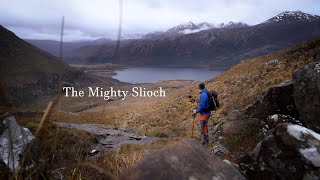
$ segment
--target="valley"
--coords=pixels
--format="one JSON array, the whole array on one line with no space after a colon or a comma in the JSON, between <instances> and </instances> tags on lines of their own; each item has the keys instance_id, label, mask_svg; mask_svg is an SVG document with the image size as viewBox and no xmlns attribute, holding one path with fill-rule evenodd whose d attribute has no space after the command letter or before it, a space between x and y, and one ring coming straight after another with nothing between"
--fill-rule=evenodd
<instances>
[{"instance_id":1,"label":"valley","mask_svg":"<svg viewBox=\"0 0 320 180\"><path fill-rule=\"evenodd\" d=\"M152 179L156 177L179 179L220 179L313 179L320 178L320 130L319 125L320 87L320 16L296 11L286 11L253 26L239 21L216 25L204 22L182 24L163 32L151 33L136 39L124 39L120 44L118 57L115 53L116 41L106 38L102 39L65 43L64 58L57 58L59 41L22 39L4 27L0 25L0 117L2 121L0 130L0 179L96 179ZM201 145L200 115L193 116L193 110L197 108L199 103L199 91L198 84L204 82L207 89L217 91L220 105L208 119L209 143Z\"/></svg>"},{"instance_id":2,"label":"valley","mask_svg":"<svg viewBox=\"0 0 320 180\"><path fill-rule=\"evenodd\" d=\"M127 168L143 159L145 152L152 152L167 144L171 144L185 137L191 137L192 131L192 119L190 110L196 107L196 101L198 97L196 87L197 83L190 81L161 81L156 83L142 84L149 89L163 87L167 94L166 98L138 98L130 97L125 100L113 99L108 102L100 98L69 98L61 97L60 106L56 106L51 113L46 126L53 126L62 137L56 142L58 147L65 141L80 135L82 139L88 139L80 143L87 143L84 147L82 157L74 164L55 165L68 167L67 169L78 168L82 173L99 172L90 177L101 177L105 176L114 177L123 172ZM265 56L249 59L233 67L229 70L212 79L206 80L207 88L218 90L221 106L218 111L214 113L209 122L209 131L213 139L209 146L205 146L209 150L216 151L215 147L223 146L229 152L220 157L236 163L240 155L252 148L255 144L261 140L261 135L263 131L255 120L246 121L247 116L242 113L246 108L251 106L260 99L271 88L291 78L292 73L299 67L314 61L320 49L319 38L297 46ZM71 128L73 126L80 126L88 124L90 129L98 124L102 131L114 131L127 132L139 138L144 136L158 139L148 144L137 144L131 140L114 151L105 150L101 149L101 143L105 137L96 132L90 135L82 130ZM17 116L17 122L31 129L36 129L39 116ZM29 106L36 109L45 109L45 105L51 99L47 99ZM217 136L215 128L221 126L221 122L227 123L223 126L223 140ZM65 148L73 148L84 145L76 143L68 143ZM136 85L126 84L128 85L120 85L121 89L129 89ZM56 127L50 123L67 123L62 127ZM97 153L98 159L89 158L91 153ZM112 166L110 170L97 170L106 166ZM193 135L197 140L200 135L196 130ZM229 121L242 124L228 125ZM58 171L68 176L68 171L63 171ZM76 133L74 136L69 133ZM196 127L198 122L194 122ZM51 133L56 131L51 129ZM125 137L124 141L129 140Z\"/></svg>"}]
</instances>

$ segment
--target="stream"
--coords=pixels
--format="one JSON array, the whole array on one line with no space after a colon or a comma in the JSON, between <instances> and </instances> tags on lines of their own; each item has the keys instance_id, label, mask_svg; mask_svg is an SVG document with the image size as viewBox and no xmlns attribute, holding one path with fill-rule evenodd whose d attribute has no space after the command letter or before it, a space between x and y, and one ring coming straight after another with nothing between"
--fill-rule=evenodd
<instances>
[{"instance_id":1,"label":"stream","mask_svg":"<svg viewBox=\"0 0 320 180\"><path fill-rule=\"evenodd\" d=\"M105 125L97 124L84 124L62 123L58 123L56 124L62 127L71 128L87 131L86 132L102 136L98 140L98 142L92 145L91 150L89 156L94 156L103 151L108 150L119 148L122 144L149 144L159 138L155 137L142 136L132 133L127 132L123 130L109 129L104 126Z\"/></svg>"}]
</instances>

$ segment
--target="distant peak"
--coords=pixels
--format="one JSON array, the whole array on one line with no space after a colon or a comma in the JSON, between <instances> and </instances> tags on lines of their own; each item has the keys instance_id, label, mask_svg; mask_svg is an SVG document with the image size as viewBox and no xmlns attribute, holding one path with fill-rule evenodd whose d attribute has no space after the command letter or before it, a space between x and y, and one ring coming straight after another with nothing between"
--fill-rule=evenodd
<instances>
[{"instance_id":1,"label":"distant peak","mask_svg":"<svg viewBox=\"0 0 320 180\"><path fill-rule=\"evenodd\" d=\"M233 21L229 21L228 23L222 23L218 25L218 27L223 28L236 28L247 27L248 25L246 23Z\"/></svg>"},{"instance_id":2,"label":"distant peak","mask_svg":"<svg viewBox=\"0 0 320 180\"><path fill-rule=\"evenodd\" d=\"M310 22L314 20L320 19L320 16L315 15L306 13L299 10L296 10L292 11L285 11L275 16L264 22L265 23L284 23L301 22Z\"/></svg>"}]
</instances>

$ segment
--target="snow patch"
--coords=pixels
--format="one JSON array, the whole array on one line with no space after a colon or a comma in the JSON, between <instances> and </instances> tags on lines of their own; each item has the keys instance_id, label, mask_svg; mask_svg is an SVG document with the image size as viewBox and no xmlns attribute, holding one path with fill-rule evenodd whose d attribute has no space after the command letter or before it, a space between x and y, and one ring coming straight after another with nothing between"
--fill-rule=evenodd
<instances>
[{"instance_id":1,"label":"snow patch","mask_svg":"<svg viewBox=\"0 0 320 180\"><path fill-rule=\"evenodd\" d=\"M276 114L275 114L271 116L271 119L277 122L279 118L280 117Z\"/></svg>"},{"instance_id":2,"label":"snow patch","mask_svg":"<svg viewBox=\"0 0 320 180\"><path fill-rule=\"evenodd\" d=\"M320 167L320 156L319 152L318 152L316 147L311 147L309 148L303 149L299 149L299 152L308 160L316 167Z\"/></svg>"},{"instance_id":3,"label":"snow patch","mask_svg":"<svg viewBox=\"0 0 320 180\"><path fill-rule=\"evenodd\" d=\"M309 135L317 139L318 140L320 140L320 135L313 131L307 128L297 125L289 124L287 128L287 131L291 136L300 141L304 140L302 139L303 135Z\"/></svg>"},{"instance_id":4,"label":"snow patch","mask_svg":"<svg viewBox=\"0 0 320 180\"><path fill-rule=\"evenodd\" d=\"M319 72L320 74L320 63L316 63L318 64L315 64L315 66L314 70L316 70L318 74Z\"/></svg>"}]
</instances>

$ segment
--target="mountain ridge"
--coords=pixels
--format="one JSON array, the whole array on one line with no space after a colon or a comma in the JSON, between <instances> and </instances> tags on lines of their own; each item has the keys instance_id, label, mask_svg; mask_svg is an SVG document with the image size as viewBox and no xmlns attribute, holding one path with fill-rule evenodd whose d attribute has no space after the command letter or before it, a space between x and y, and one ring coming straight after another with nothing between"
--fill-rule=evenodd
<instances>
[{"instance_id":1,"label":"mountain ridge","mask_svg":"<svg viewBox=\"0 0 320 180\"><path fill-rule=\"evenodd\" d=\"M285 23L302 22L311 22L320 19L320 16L316 15L314 15L302 12L303 11L296 10L298 11L285 11L271 18L264 22L262 23Z\"/></svg>"},{"instance_id":2,"label":"mountain ridge","mask_svg":"<svg viewBox=\"0 0 320 180\"><path fill-rule=\"evenodd\" d=\"M201 67L205 66L212 69L222 70L227 69L247 58L267 54L293 45L320 35L320 20L318 15L312 15L298 11L285 11L259 24L249 26L243 23L230 22L226 24L221 24L217 26L206 22L196 24L191 22L171 28L170 33L164 32L160 32L150 33L139 39L122 40L119 53L120 58L115 63L134 65L138 65L176 67ZM97 45L88 45L66 52L65 55L67 63L106 63L111 62L115 47L114 41ZM278 20L280 16L287 17L282 19L286 22ZM180 32L185 31L185 33Z\"/></svg>"},{"instance_id":3,"label":"mountain ridge","mask_svg":"<svg viewBox=\"0 0 320 180\"><path fill-rule=\"evenodd\" d=\"M141 65L175 67L201 67L206 66L211 69L222 70L227 69L247 58L267 54L290 46L315 37L320 35L320 20L306 21L301 21L294 18L292 23L261 23L253 26L249 26L238 28L214 28L193 33L187 34L181 34L178 36L152 38L133 40L120 47L120 57L117 63L133 65ZM111 62L112 54L114 47L108 43L100 46L90 46L85 49L80 49L71 52L66 56L69 62L76 63L83 62L88 63Z\"/></svg>"}]
</instances>

